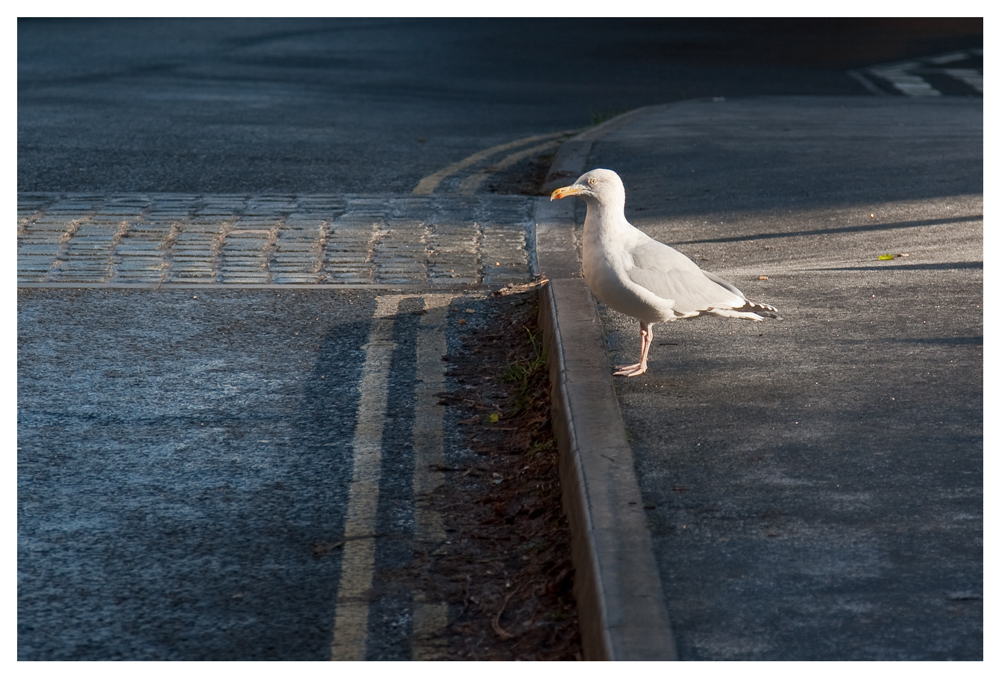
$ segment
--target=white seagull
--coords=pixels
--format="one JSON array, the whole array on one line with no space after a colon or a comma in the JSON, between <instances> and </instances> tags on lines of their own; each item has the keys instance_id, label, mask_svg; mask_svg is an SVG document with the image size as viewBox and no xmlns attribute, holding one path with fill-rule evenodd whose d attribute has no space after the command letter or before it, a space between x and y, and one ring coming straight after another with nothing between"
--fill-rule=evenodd
<instances>
[{"instance_id":1,"label":"white seagull","mask_svg":"<svg viewBox=\"0 0 1000 678\"><path fill-rule=\"evenodd\" d=\"M615 375L636 376L646 372L653 324L707 314L761 321L765 317L779 317L774 307L748 300L733 284L711 273L703 271L685 255L645 234L627 221L624 214L625 190L622 181L613 170L595 169L580 176L574 184L557 189L551 195L551 201L575 195L582 198L587 206L583 237L583 274L590 288L599 299L613 309L638 319L640 323L641 345L640 361L636 364L616 366Z\"/></svg>"}]
</instances>

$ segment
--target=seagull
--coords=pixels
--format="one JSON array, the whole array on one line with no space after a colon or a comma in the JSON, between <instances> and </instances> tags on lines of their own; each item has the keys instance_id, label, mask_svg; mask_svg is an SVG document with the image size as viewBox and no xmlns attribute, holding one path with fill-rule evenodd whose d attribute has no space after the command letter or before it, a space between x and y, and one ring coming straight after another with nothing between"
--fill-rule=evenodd
<instances>
[{"instance_id":1,"label":"seagull","mask_svg":"<svg viewBox=\"0 0 1000 678\"><path fill-rule=\"evenodd\" d=\"M779 318L775 307L749 300L734 285L714 274L702 270L685 255L645 234L627 221L624 212L625 188L618 174L608 169L594 169L582 175L571 185L556 189L551 195L550 201L574 195L582 198L587 206L583 237L583 272L590 289L605 304L615 310L639 320L641 340L640 362L634 364L616 366L615 376L633 377L646 373L648 355L652 341L652 324L707 314L760 321L765 317Z\"/></svg>"}]
</instances>

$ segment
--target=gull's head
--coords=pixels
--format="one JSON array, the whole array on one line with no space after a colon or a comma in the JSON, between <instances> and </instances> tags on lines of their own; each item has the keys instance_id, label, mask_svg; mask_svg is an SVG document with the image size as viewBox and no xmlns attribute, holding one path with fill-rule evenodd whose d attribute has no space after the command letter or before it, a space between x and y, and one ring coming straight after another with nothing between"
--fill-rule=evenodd
<instances>
[{"instance_id":1,"label":"gull's head","mask_svg":"<svg viewBox=\"0 0 1000 678\"><path fill-rule=\"evenodd\" d=\"M614 171L606 169L594 169L580 176L572 185L557 189L550 195L550 200L561 199L570 196L579 196L589 203L592 200L605 205L619 204L624 207L625 193L623 184L620 178Z\"/></svg>"}]
</instances>

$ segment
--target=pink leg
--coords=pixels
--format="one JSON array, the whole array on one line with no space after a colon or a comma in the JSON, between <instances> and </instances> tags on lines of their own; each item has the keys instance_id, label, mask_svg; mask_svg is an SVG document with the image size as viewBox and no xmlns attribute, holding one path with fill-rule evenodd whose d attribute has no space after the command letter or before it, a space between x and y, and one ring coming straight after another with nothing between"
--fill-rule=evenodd
<instances>
[{"instance_id":1,"label":"pink leg","mask_svg":"<svg viewBox=\"0 0 1000 678\"><path fill-rule=\"evenodd\" d=\"M641 351L639 363L629 365L620 365L616 366L615 376L624 376L629 377L641 375L646 372L648 355L651 346L652 338L652 325L640 320Z\"/></svg>"}]
</instances>

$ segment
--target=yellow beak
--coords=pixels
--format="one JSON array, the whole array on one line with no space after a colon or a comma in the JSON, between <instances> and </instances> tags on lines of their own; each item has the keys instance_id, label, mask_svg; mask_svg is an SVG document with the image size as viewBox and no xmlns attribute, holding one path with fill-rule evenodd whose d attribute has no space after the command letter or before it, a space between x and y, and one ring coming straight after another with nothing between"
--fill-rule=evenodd
<instances>
[{"instance_id":1,"label":"yellow beak","mask_svg":"<svg viewBox=\"0 0 1000 678\"><path fill-rule=\"evenodd\" d=\"M552 192L550 199L551 200L561 199L569 196L578 195L581 193L581 189L576 186L567 186L565 187L559 188Z\"/></svg>"}]
</instances>

